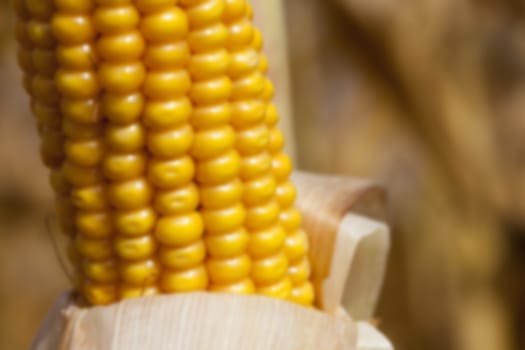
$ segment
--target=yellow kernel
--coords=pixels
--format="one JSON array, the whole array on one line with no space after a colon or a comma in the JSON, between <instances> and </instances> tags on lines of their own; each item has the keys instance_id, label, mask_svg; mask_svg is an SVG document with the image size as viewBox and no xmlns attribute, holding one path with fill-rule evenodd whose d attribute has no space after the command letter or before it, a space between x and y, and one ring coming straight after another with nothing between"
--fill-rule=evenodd
<instances>
[{"instance_id":1,"label":"yellow kernel","mask_svg":"<svg viewBox=\"0 0 525 350\"><path fill-rule=\"evenodd\" d=\"M274 95L274 87L272 83L269 79L266 78L265 81L263 90L261 94L261 98L266 101L269 101L273 99Z\"/></svg>"},{"instance_id":2,"label":"yellow kernel","mask_svg":"<svg viewBox=\"0 0 525 350\"><path fill-rule=\"evenodd\" d=\"M272 163L272 159L270 155L266 152L262 152L253 156L243 157L241 165L240 176L243 180L249 180L257 178L262 176L266 174L271 171Z\"/></svg>"},{"instance_id":3,"label":"yellow kernel","mask_svg":"<svg viewBox=\"0 0 525 350\"><path fill-rule=\"evenodd\" d=\"M53 76L57 67L57 63L54 51L46 49L35 49L32 53L32 65L35 70L39 72L39 74L51 77Z\"/></svg>"},{"instance_id":4,"label":"yellow kernel","mask_svg":"<svg viewBox=\"0 0 525 350\"><path fill-rule=\"evenodd\" d=\"M252 72L256 70L259 66L260 62L260 58L258 53L252 48L245 48L245 49L232 53L230 64L228 71L229 76L233 78L239 78Z\"/></svg>"},{"instance_id":5,"label":"yellow kernel","mask_svg":"<svg viewBox=\"0 0 525 350\"><path fill-rule=\"evenodd\" d=\"M213 259L215 258L208 259L206 264L210 280L217 285L236 282L245 278L250 275L251 261L249 256L245 254L237 257L226 259Z\"/></svg>"},{"instance_id":6,"label":"yellow kernel","mask_svg":"<svg viewBox=\"0 0 525 350\"><path fill-rule=\"evenodd\" d=\"M122 210L131 210L140 208L146 206L150 201L152 197L152 190L148 181L142 177L137 179L118 183L111 183L108 188L108 197L111 204L115 207Z\"/></svg>"},{"instance_id":7,"label":"yellow kernel","mask_svg":"<svg viewBox=\"0 0 525 350\"><path fill-rule=\"evenodd\" d=\"M289 297L289 300L298 304L306 306L311 306L313 302L314 298L314 292L312 284L307 282L299 286L295 286L293 287Z\"/></svg>"},{"instance_id":8,"label":"yellow kernel","mask_svg":"<svg viewBox=\"0 0 525 350\"><path fill-rule=\"evenodd\" d=\"M281 299L288 299L290 295L292 287L290 280L288 278L284 278L277 283L265 286L258 286L256 290L257 293L270 297Z\"/></svg>"},{"instance_id":9,"label":"yellow kernel","mask_svg":"<svg viewBox=\"0 0 525 350\"><path fill-rule=\"evenodd\" d=\"M226 22L231 22L239 19L245 16L247 9L246 0L225 0L225 8L223 16L223 20Z\"/></svg>"},{"instance_id":10,"label":"yellow kernel","mask_svg":"<svg viewBox=\"0 0 525 350\"><path fill-rule=\"evenodd\" d=\"M145 142L145 134L143 126L139 123L133 123L125 126L113 125L107 125L105 138L108 146L111 149L118 152L135 152L143 149Z\"/></svg>"},{"instance_id":11,"label":"yellow kernel","mask_svg":"<svg viewBox=\"0 0 525 350\"><path fill-rule=\"evenodd\" d=\"M38 99L43 103L50 104L55 104L59 99L59 94L56 87L54 79L47 78L43 76L34 76L31 80L31 93Z\"/></svg>"},{"instance_id":12,"label":"yellow kernel","mask_svg":"<svg viewBox=\"0 0 525 350\"><path fill-rule=\"evenodd\" d=\"M135 122L140 118L144 105L144 98L142 94L137 92L126 95L105 93L101 98L101 109L104 116L113 123L120 124L129 124Z\"/></svg>"},{"instance_id":13,"label":"yellow kernel","mask_svg":"<svg viewBox=\"0 0 525 350\"><path fill-rule=\"evenodd\" d=\"M27 21L27 35L32 44L39 47L51 49L55 43L55 39L51 27L47 22L35 20Z\"/></svg>"},{"instance_id":14,"label":"yellow kernel","mask_svg":"<svg viewBox=\"0 0 525 350\"><path fill-rule=\"evenodd\" d=\"M247 129L237 132L235 145L240 154L247 155L252 155L258 153L263 152L267 149L269 142L269 134L267 126L264 124L251 128Z\"/></svg>"},{"instance_id":15,"label":"yellow kernel","mask_svg":"<svg viewBox=\"0 0 525 350\"><path fill-rule=\"evenodd\" d=\"M157 248L156 241L151 235L144 235L146 236L135 237L131 237L117 236L114 241L115 249L118 256L123 259L132 260L138 260L145 259L152 256Z\"/></svg>"},{"instance_id":16,"label":"yellow kernel","mask_svg":"<svg viewBox=\"0 0 525 350\"><path fill-rule=\"evenodd\" d=\"M244 128L258 124L264 121L266 109L264 103L260 101L256 100L248 100L246 101L242 101L236 102L232 104L233 108L232 113L232 124L237 128Z\"/></svg>"},{"instance_id":17,"label":"yellow kernel","mask_svg":"<svg viewBox=\"0 0 525 350\"><path fill-rule=\"evenodd\" d=\"M188 18L191 28L198 28L202 27L218 22L222 19L224 8L224 2L219 0L209 0L195 6L188 8L187 13Z\"/></svg>"},{"instance_id":18,"label":"yellow kernel","mask_svg":"<svg viewBox=\"0 0 525 350\"><path fill-rule=\"evenodd\" d=\"M147 13L156 11L170 7L174 5L178 1L174 0L136 0L135 3L138 8L143 12Z\"/></svg>"},{"instance_id":19,"label":"yellow kernel","mask_svg":"<svg viewBox=\"0 0 525 350\"><path fill-rule=\"evenodd\" d=\"M288 262L284 253L278 253L278 254L258 260L254 260L252 264L251 276L255 283L258 285L262 284L263 285L277 282L281 279L286 276L288 267Z\"/></svg>"},{"instance_id":20,"label":"yellow kernel","mask_svg":"<svg viewBox=\"0 0 525 350\"><path fill-rule=\"evenodd\" d=\"M77 139L90 139L97 138L101 133L101 125L97 123L93 124L85 124L76 122L70 119L64 118L62 122L62 129L64 133L68 138Z\"/></svg>"},{"instance_id":21,"label":"yellow kernel","mask_svg":"<svg viewBox=\"0 0 525 350\"><path fill-rule=\"evenodd\" d=\"M77 235L75 241L75 246L78 251L82 257L89 259L96 260L106 260L112 256L113 247L111 239L92 239L87 237L83 235Z\"/></svg>"},{"instance_id":22,"label":"yellow kernel","mask_svg":"<svg viewBox=\"0 0 525 350\"><path fill-rule=\"evenodd\" d=\"M259 64L258 69L264 74L266 74L268 72L269 68L269 63L267 58L266 55L262 54L259 57Z\"/></svg>"},{"instance_id":23,"label":"yellow kernel","mask_svg":"<svg viewBox=\"0 0 525 350\"><path fill-rule=\"evenodd\" d=\"M193 157L199 160L212 158L222 154L233 148L235 140L235 134L231 126L227 125L222 127L198 132L195 135L192 147L190 151Z\"/></svg>"},{"instance_id":24,"label":"yellow kernel","mask_svg":"<svg viewBox=\"0 0 525 350\"><path fill-rule=\"evenodd\" d=\"M56 57L58 62L61 67L65 69L78 70L89 70L94 68L98 60L93 48L93 46L89 43L81 43L77 45L59 45L56 49Z\"/></svg>"},{"instance_id":25,"label":"yellow kernel","mask_svg":"<svg viewBox=\"0 0 525 350\"><path fill-rule=\"evenodd\" d=\"M271 176L265 176L260 178L245 182L243 189L243 201L245 204L250 206L266 202L275 195L276 187L275 179Z\"/></svg>"},{"instance_id":26,"label":"yellow kernel","mask_svg":"<svg viewBox=\"0 0 525 350\"><path fill-rule=\"evenodd\" d=\"M251 74L236 80L233 83L231 94L231 98L234 100L243 100L248 99L257 98L263 93L265 85L265 80L261 73L256 71Z\"/></svg>"},{"instance_id":27,"label":"yellow kernel","mask_svg":"<svg viewBox=\"0 0 525 350\"><path fill-rule=\"evenodd\" d=\"M210 160L203 161L197 164L196 173L196 178L199 183L203 185L212 185L224 183L233 180L238 174L240 167L240 158L237 152L231 151L224 155Z\"/></svg>"},{"instance_id":28,"label":"yellow kernel","mask_svg":"<svg viewBox=\"0 0 525 350\"><path fill-rule=\"evenodd\" d=\"M199 196L197 188L194 184L190 184L183 187L169 190L157 190L154 199L154 207L160 214L167 215L174 215L189 212L194 210L197 208L199 201Z\"/></svg>"},{"instance_id":29,"label":"yellow kernel","mask_svg":"<svg viewBox=\"0 0 525 350\"><path fill-rule=\"evenodd\" d=\"M229 99L232 89L232 85L230 80L226 77L221 77L210 80L201 82L194 83L191 87L190 92L191 100L195 103L199 105L208 105L220 103L224 101Z\"/></svg>"},{"instance_id":30,"label":"yellow kernel","mask_svg":"<svg viewBox=\"0 0 525 350\"><path fill-rule=\"evenodd\" d=\"M119 286L118 293L120 299L128 299L153 296L161 293L156 285L142 285L138 286L134 285L123 284Z\"/></svg>"},{"instance_id":31,"label":"yellow kernel","mask_svg":"<svg viewBox=\"0 0 525 350\"><path fill-rule=\"evenodd\" d=\"M208 52L214 50L219 49L224 47L227 41L228 37L228 31L226 27L221 23L217 23L217 24L193 31L189 34L187 39L190 46L191 51L196 53L203 52Z\"/></svg>"},{"instance_id":32,"label":"yellow kernel","mask_svg":"<svg viewBox=\"0 0 525 350\"><path fill-rule=\"evenodd\" d=\"M286 233L280 225L273 225L273 226L256 231L251 233L249 242L248 251L251 257L256 259L265 257L273 255L279 252L282 248L285 243Z\"/></svg>"},{"instance_id":33,"label":"yellow kernel","mask_svg":"<svg viewBox=\"0 0 525 350\"><path fill-rule=\"evenodd\" d=\"M98 283L110 283L118 281L118 274L115 262L112 258L107 260L97 261L83 260L81 264L82 266L82 270L86 277L91 280Z\"/></svg>"},{"instance_id":34,"label":"yellow kernel","mask_svg":"<svg viewBox=\"0 0 525 350\"><path fill-rule=\"evenodd\" d=\"M251 45L252 47L258 51L261 51L263 47L263 38L261 33L259 30L255 29L253 33L253 39Z\"/></svg>"},{"instance_id":35,"label":"yellow kernel","mask_svg":"<svg viewBox=\"0 0 525 350\"><path fill-rule=\"evenodd\" d=\"M204 224L205 229L208 234L216 234L225 232L229 232L238 229L243 224L245 217L245 210L242 205L238 204L224 209L212 210L206 210L202 211L202 216Z\"/></svg>"},{"instance_id":36,"label":"yellow kernel","mask_svg":"<svg viewBox=\"0 0 525 350\"><path fill-rule=\"evenodd\" d=\"M101 161L104 150L103 149L103 145L100 139L94 139L90 140L67 140L65 144L65 151L66 155L70 161L79 165L88 167L97 165Z\"/></svg>"},{"instance_id":37,"label":"yellow kernel","mask_svg":"<svg viewBox=\"0 0 525 350\"><path fill-rule=\"evenodd\" d=\"M63 174L67 181L71 183L72 185L81 187L94 185L102 181L102 177L99 169L92 167L82 167L68 161L65 161L62 167Z\"/></svg>"},{"instance_id":38,"label":"yellow kernel","mask_svg":"<svg viewBox=\"0 0 525 350\"><path fill-rule=\"evenodd\" d=\"M60 112L55 105L48 105L34 101L31 104L31 109L34 115L37 119L40 124L48 128L59 129L61 128Z\"/></svg>"},{"instance_id":39,"label":"yellow kernel","mask_svg":"<svg viewBox=\"0 0 525 350\"><path fill-rule=\"evenodd\" d=\"M184 246L196 241L202 237L203 231L203 221L200 215L195 212L187 214L163 217L158 220L155 232L155 235L161 243L177 247Z\"/></svg>"},{"instance_id":40,"label":"yellow kernel","mask_svg":"<svg viewBox=\"0 0 525 350\"><path fill-rule=\"evenodd\" d=\"M148 45L143 58L146 66L153 69L172 69L182 67L184 67L190 58L190 52L188 44L184 41L175 42Z\"/></svg>"},{"instance_id":41,"label":"yellow kernel","mask_svg":"<svg viewBox=\"0 0 525 350\"><path fill-rule=\"evenodd\" d=\"M237 256L246 253L249 240L250 239L248 233L242 228L229 233L219 235L207 236L205 240L207 252L208 255L215 258L227 258Z\"/></svg>"},{"instance_id":42,"label":"yellow kernel","mask_svg":"<svg viewBox=\"0 0 525 350\"><path fill-rule=\"evenodd\" d=\"M191 82L188 72L182 68L178 70L166 71L157 71L149 72L145 78L143 90L146 95L151 98L166 99L185 95L190 88Z\"/></svg>"},{"instance_id":43,"label":"yellow kernel","mask_svg":"<svg viewBox=\"0 0 525 350\"><path fill-rule=\"evenodd\" d=\"M90 12L93 7L93 0L54 0L54 3L57 9L59 9L65 12L74 13L86 13Z\"/></svg>"},{"instance_id":44,"label":"yellow kernel","mask_svg":"<svg viewBox=\"0 0 525 350\"><path fill-rule=\"evenodd\" d=\"M160 268L158 263L154 260L150 259L138 261L121 261L119 264L119 271L121 279L127 284L131 284L137 286L145 286L150 285L154 283L158 280L160 273Z\"/></svg>"},{"instance_id":45,"label":"yellow kernel","mask_svg":"<svg viewBox=\"0 0 525 350\"><path fill-rule=\"evenodd\" d=\"M292 284L296 285L304 282L308 280L311 271L310 269L310 265L307 258L305 257L298 261L298 263L291 265L288 269L288 274L292 283Z\"/></svg>"},{"instance_id":46,"label":"yellow kernel","mask_svg":"<svg viewBox=\"0 0 525 350\"><path fill-rule=\"evenodd\" d=\"M74 122L87 124L91 123L95 123L99 121L101 117L98 112L98 108L95 99L76 99L62 98L60 102L60 110L64 118L70 119Z\"/></svg>"},{"instance_id":47,"label":"yellow kernel","mask_svg":"<svg viewBox=\"0 0 525 350\"><path fill-rule=\"evenodd\" d=\"M308 241L305 233L301 230L297 230L292 234L287 236L285 248L285 252L290 263L295 263L299 261L305 257L307 253L308 249Z\"/></svg>"},{"instance_id":48,"label":"yellow kernel","mask_svg":"<svg viewBox=\"0 0 525 350\"><path fill-rule=\"evenodd\" d=\"M143 121L147 127L155 129L163 129L176 126L188 121L192 112L192 105L190 100L184 97L184 98L159 101L148 101L145 106L143 117Z\"/></svg>"},{"instance_id":49,"label":"yellow kernel","mask_svg":"<svg viewBox=\"0 0 525 350\"><path fill-rule=\"evenodd\" d=\"M199 266L192 269L181 271L177 271L166 269L162 271L161 278L159 282L161 288L164 292L173 293L197 291L206 289L208 285L208 279L206 270L203 266Z\"/></svg>"},{"instance_id":50,"label":"yellow kernel","mask_svg":"<svg viewBox=\"0 0 525 350\"><path fill-rule=\"evenodd\" d=\"M265 121L268 126L274 126L278 123L279 119L279 116L276 108L274 104L269 104L267 107Z\"/></svg>"},{"instance_id":51,"label":"yellow kernel","mask_svg":"<svg viewBox=\"0 0 525 350\"><path fill-rule=\"evenodd\" d=\"M136 61L137 62L121 64L107 63L101 64L98 73L98 77L102 88L109 92L115 93L126 94L134 92L140 88L144 80L146 74L145 72L145 68L142 62Z\"/></svg>"},{"instance_id":52,"label":"yellow kernel","mask_svg":"<svg viewBox=\"0 0 525 350\"><path fill-rule=\"evenodd\" d=\"M107 208L107 203L105 190L103 185L96 185L94 186L78 188L73 189L71 193L71 199L73 203L77 208L81 210L92 211L99 211L103 210Z\"/></svg>"},{"instance_id":53,"label":"yellow kernel","mask_svg":"<svg viewBox=\"0 0 525 350\"><path fill-rule=\"evenodd\" d=\"M137 27L140 19L140 15L135 7L135 6L131 5L113 6L108 6L98 7L93 16L93 21L97 31L106 34L122 33L133 29Z\"/></svg>"},{"instance_id":54,"label":"yellow kernel","mask_svg":"<svg viewBox=\"0 0 525 350\"><path fill-rule=\"evenodd\" d=\"M283 153L281 153L273 157L272 166L273 173L277 181L279 182L287 180L291 173L292 169L292 165L290 160L288 156Z\"/></svg>"},{"instance_id":55,"label":"yellow kernel","mask_svg":"<svg viewBox=\"0 0 525 350\"><path fill-rule=\"evenodd\" d=\"M89 42L93 40L95 36L95 31L90 16L72 14L62 13L58 13L53 17L51 25L53 33L57 40L63 44L74 45Z\"/></svg>"},{"instance_id":56,"label":"yellow kernel","mask_svg":"<svg viewBox=\"0 0 525 350\"><path fill-rule=\"evenodd\" d=\"M160 260L164 266L178 270L191 268L202 263L206 256L206 252L204 244L201 239L187 246L179 248L173 248L165 246L162 246L158 254Z\"/></svg>"},{"instance_id":57,"label":"yellow kernel","mask_svg":"<svg viewBox=\"0 0 525 350\"><path fill-rule=\"evenodd\" d=\"M173 42L182 39L188 31L188 21L185 12L176 6L173 6L167 9L153 13L144 17L141 23L141 31L146 39L151 42Z\"/></svg>"},{"instance_id":58,"label":"yellow kernel","mask_svg":"<svg viewBox=\"0 0 525 350\"><path fill-rule=\"evenodd\" d=\"M145 47L144 39L138 30L134 30L117 35L106 35L101 37L97 42L97 51L101 58L105 60L117 62L138 60L143 54Z\"/></svg>"},{"instance_id":59,"label":"yellow kernel","mask_svg":"<svg viewBox=\"0 0 525 350\"><path fill-rule=\"evenodd\" d=\"M246 217L245 224L248 230L255 230L267 227L277 222L279 218L279 214L280 208L276 201L271 201L266 204L254 207L249 208L246 213Z\"/></svg>"},{"instance_id":60,"label":"yellow kernel","mask_svg":"<svg viewBox=\"0 0 525 350\"><path fill-rule=\"evenodd\" d=\"M254 29L251 21L246 19L232 23L229 27L229 33L227 45L228 49L233 50L246 47L250 45L253 41L254 35Z\"/></svg>"},{"instance_id":61,"label":"yellow kernel","mask_svg":"<svg viewBox=\"0 0 525 350\"><path fill-rule=\"evenodd\" d=\"M152 131L148 134L148 138L147 142L149 151L155 156L163 158L171 158L180 156L187 153L187 152L191 146L193 139L193 130L189 124L185 124L181 127L172 129L159 131Z\"/></svg>"},{"instance_id":62,"label":"yellow kernel","mask_svg":"<svg viewBox=\"0 0 525 350\"><path fill-rule=\"evenodd\" d=\"M90 71L73 71L59 70L56 75L55 80L59 91L66 97L74 99L88 99L94 97L98 94L99 88L97 81L97 77L95 73Z\"/></svg>"},{"instance_id":63,"label":"yellow kernel","mask_svg":"<svg viewBox=\"0 0 525 350\"><path fill-rule=\"evenodd\" d=\"M109 213L105 211L99 212L93 212L79 211L76 215L76 224L81 234L89 238L97 239L108 238L112 234L111 219Z\"/></svg>"},{"instance_id":64,"label":"yellow kernel","mask_svg":"<svg viewBox=\"0 0 525 350\"><path fill-rule=\"evenodd\" d=\"M189 63L188 69L191 75L194 80L204 80L213 78L219 76L224 75L227 71L230 64L230 56L226 50L222 49L221 50L193 55Z\"/></svg>"},{"instance_id":65,"label":"yellow kernel","mask_svg":"<svg viewBox=\"0 0 525 350\"><path fill-rule=\"evenodd\" d=\"M70 184L67 182L59 168L56 168L51 170L50 175L50 182L53 189L57 194L65 195L69 194L69 192L71 188Z\"/></svg>"},{"instance_id":66,"label":"yellow kernel","mask_svg":"<svg viewBox=\"0 0 525 350\"><path fill-rule=\"evenodd\" d=\"M117 301L117 287L113 284L97 284L86 280L82 288L83 294L90 304L97 305L105 305L110 304Z\"/></svg>"},{"instance_id":67,"label":"yellow kernel","mask_svg":"<svg viewBox=\"0 0 525 350\"><path fill-rule=\"evenodd\" d=\"M145 172L146 164L146 155L143 153L116 153L114 154L108 154L103 162L103 173L109 180L120 181L130 180L138 177Z\"/></svg>"},{"instance_id":68,"label":"yellow kernel","mask_svg":"<svg viewBox=\"0 0 525 350\"><path fill-rule=\"evenodd\" d=\"M275 128L274 128L270 130L270 137L268 149L270 153L277 153L281 151L284 147L284 137L282 133L279 129Z\"/></svg>"},{"instance_id":69,"label":"yellow kernel","mask_svg":"<svg viewBox=\"0 0 525 350\"><path fill-rule=\"evenodd\" d=\"M200 106L194 109L191 121L194 127L198 129L202 129L211 128L223 125L229 122L231 115L232 111L230 103L223 103L204 107Z\"/></svg>"},{"instance_id":70,"label":"yellow kernel","mask_svg":"<svg viewBox=\"0 0 525 350\"><path fill-rule=\"evenodd\" d=\"M115 229L119 232L119 234L130 236L136 236L145 235L152 231L154 227L156 219L156 215L150 206L136 210L128 211L116 211L113 215L113 221Z\"/></svg>"},{"instance_id":71,"label":"yellow kernel","mask_svg":"<svg viewBox=\"0 0 525 350\"><path fill-rule=\"evenodd\" d=\"M290 232L299 229L301 225L301 216L300 212L296 209L294 208L290 208L280 213L280 221L284 229Z\"/></svg>"},{"instance_id":72,"label":"yellow kernel","mask_svg":"<svg viewBox=\"0 0 525 350\"><path fill-rule=\"evenodd\" d=\"M213 292L233 294L246 295L250 295L255 293L255 287L252 281L248 277L239 282L233 284L219 285L215 284L210 286L209 290Z\"/></svg>"},{"instance_id":73,"label":"yellow kernel","mask_svg":"<svg viewBox=\"0 0 525 350\"><path fill-rule=\"evenodd\" d=\"M296 191L295 187L290 181L286 181L279 184L276 191L277 200L282 208L287 208L291 206L295 202L296 196Z\"/></svg>"},{"instance_id":74,"label":"yellow kernel","mask_svg":"<svg viewBox=\"0 0 525 350\"><path fill-rule=\"evenodd\" d=\"M241 200L243 187L241 183L238 179L234 179L234 180L220 185L214 186L200 186L200 203L203 208L208 209L218 209L230 206L237 203Z\"/></svg>"},{"instance_id":75,"label":"yellow kernel","mask_svg":"<svg viewBox=\"0 0 525 350\"><path fill-rule=\"evenodd\" d=\"M162 160L154 159L150 161L148 169L148 179L157 187L167 189L178 187L188 183L192 180L195 170L193 161L191 157L186 156L181 158L169 160Z\"/></svg>"}]
</instances>

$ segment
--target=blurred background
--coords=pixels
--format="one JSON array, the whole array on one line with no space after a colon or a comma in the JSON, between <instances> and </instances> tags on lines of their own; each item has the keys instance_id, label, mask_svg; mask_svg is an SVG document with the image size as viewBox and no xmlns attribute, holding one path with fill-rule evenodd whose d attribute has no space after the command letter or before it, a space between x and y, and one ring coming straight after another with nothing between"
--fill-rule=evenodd
<instances>
[{"instance_id":1,"label":"blurred background","mask_svg":"<svg viewBox=\"0 0 525 350\"><path fill-rule=\"evenodd\" d=\"M290 86L298 168L311 171L373 178L384 184L389 192L389 219L393 229L393 246L384 290L377 314L377 323L399 350L488 350L525 349L525 4L517 0L285 0L284 5L291 79ZM0 349L26 349L50 304L69 284L56 258L46 221L52 214L51 195L45 171L38 158L38 141L15 63L16 46L10 33L14 22L6 0L0 0L0 235ZM262 18L268 24L277 17Z\"/></svg>"}]
</instances>

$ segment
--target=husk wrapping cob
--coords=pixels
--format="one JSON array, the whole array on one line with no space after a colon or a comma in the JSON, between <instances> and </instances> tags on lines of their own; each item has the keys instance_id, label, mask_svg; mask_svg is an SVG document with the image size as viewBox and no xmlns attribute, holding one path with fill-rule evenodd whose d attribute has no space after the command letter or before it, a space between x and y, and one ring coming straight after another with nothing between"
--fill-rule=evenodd
<instances>
[{"instance_id":1,"label":"husk wrapping cob","mask_svg":"<svg viewBox=\"0 0 525 350\"><path fill-rule=\"evenodd\" d=\"M272 102L273 86L265 76L268 62L261 52L262 36L253 26L251 6L244 0L105 0L16 0L19 59L42 141L41 152L44 163L50 168L51 182L57 196L57 212L62 229L71 239L70 257L75 270L75 286L90 304L107 304L126 298L148 295L206 290L247 294L257 293L311 305L314 298L307 255L308 247L299 212L294 208L295 188L288 180L291 170L290 160L282 153L284 139L277 127L278 115Z\"/></svg>"}]
</instances>

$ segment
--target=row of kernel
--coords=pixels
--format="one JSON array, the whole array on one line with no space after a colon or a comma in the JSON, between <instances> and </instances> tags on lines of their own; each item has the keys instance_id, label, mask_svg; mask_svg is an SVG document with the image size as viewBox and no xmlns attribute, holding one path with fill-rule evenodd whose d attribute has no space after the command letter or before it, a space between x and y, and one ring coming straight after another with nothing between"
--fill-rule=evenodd
<instances>
[{"instance_id":1,"label":"row of kernel","mask_svg":"<svg viewBox=\"0 0 525 350\"><path fill-rule=\"evenodd\" d=\"M144 58L147 69L144 90L146 98L143 120L147 130L147 145L152 158L148 167L148 177L155 189L154 205L159 215L154 235L160 244L158 258L162 269L159 285L163 292L170 293L204 290L207 285L207 276L204 267L205 251L202 239L203 226L201 217L196 211L198 204L198 191L192 180L195 172L194 162L188 154L193 138L193 131L189 123L192 107L187 95L191 83L186 67L190 54L188 46L185 40L188 30L186 14L172 1L150 1L144 0L138 2L138 6L143 15L141 29L147 43Z\"/></svg>"},{"instance_id":2,"label":"row of kernel","mask_svg":"<svg viewBox=\"0 0 525 350\"><path fill-rule=\"evenodd\" d=\"M270 80L266 77L264 89L261 96L266 103L265 122L269 129L270 136L268 149L272 156L272 170L277 183L277 199L281 209L280 222L286 233L285 251L289 262L288 275L292 283L292 288L289 299L294 302L308 306L312 305L314 298L313 286L310 281L310 265L307 254L308 248L308 242L306 234L301 228L301 214L294 206L296 194L295 186L289 180L292 167L289 157L283 153L284 143L284 137L277 126L279 119L275 105L271 103L274 89ZM262 38L259 32L254 39L253 46L259 53L262 48ZM260 71L265 74L268 68L266 58L261 53Z\"/></svg>"},{"instance_id":3,"label":"row of kernel","mask_svg":"<svg viewBox=\"0 0 525 350\"><path fill-rule=\"evenodd\" d=\"M231 92L231 82L227 75L230 62L230 57L227 47L227 29L222 22L226 2L217 0L199 0L197 1L182 1L188 14L191 30L188 40L192 53L189 69L193 82L190 95L195 108L192 118L192 124L197 133L190 153L197 161L197 169L196 178L200 186L200 201L205 229L206 244L208 256L207 267L210 280L209 290L233 293L250 294L254 292L254 287L250 277L251 261L247 253L248 235L243 226L245 211L241 201L242 186L239 180L239 156L234 149L235 134L230 124L231 114L231 106L229 99Z\"/></svg>"},{"instance_id":4,"label":"row of kernel","mask_svg":"<svg viewBox=\"0 0 525 350\"><path fill-rule=\"evenodd\" d=\"M271 157L268 151L269 136L265 118L265 103L260 97L263 92L265 80L259 69L259 54L252 46L255 30L251 22L251 9L246 1L229 1L224 20L228 27L228 40L227 44L232 56L229 74L233 84L231 99L233 107L232 124L236 130L236 148L242 157L240 173L244 188L243 200L247 210L245 224L250 233L249 251L253 260L251 275L258 293L284 299L289 297L291 286L287 273L288 263L284 250L285 233L279 223L279 206L275 198L276 185L272 174Z\"/></svg>"}]
</instances>

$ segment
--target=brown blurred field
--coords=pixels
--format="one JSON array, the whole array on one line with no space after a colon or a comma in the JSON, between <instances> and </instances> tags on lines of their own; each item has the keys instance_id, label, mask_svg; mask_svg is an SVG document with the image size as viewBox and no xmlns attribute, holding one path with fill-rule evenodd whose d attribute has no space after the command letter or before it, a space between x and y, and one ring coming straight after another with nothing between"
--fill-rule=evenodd
<instances>
[{"instance_id":1,"label":"brown blurred field","mask_svg":"<svg viewBox=\"0 0 525 350\"><path fill-rule=\"evenodd\" d=\"M299 167L306 170L370 177L384 183L389 192L389 218L393 228L393 247L385 289L377 314L378 325L393 341L397 349L418 350L492 350L525 349L525 5L516 0L285 0L292 83L295 132ZM69 284L56 258L46 221L52 213L51 196L46 173L38 158L38 142L15 62L16 48L10 33L13 23L6 1L1 0L0 16L0 228L0 349L26 349L52 300Z\"/></svg>"}]
</instances>

